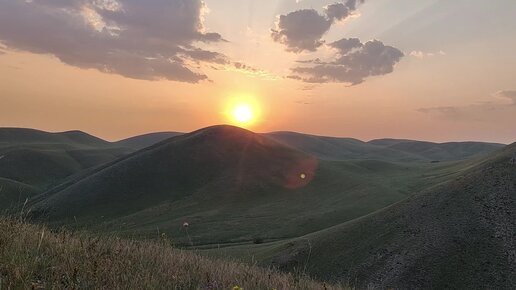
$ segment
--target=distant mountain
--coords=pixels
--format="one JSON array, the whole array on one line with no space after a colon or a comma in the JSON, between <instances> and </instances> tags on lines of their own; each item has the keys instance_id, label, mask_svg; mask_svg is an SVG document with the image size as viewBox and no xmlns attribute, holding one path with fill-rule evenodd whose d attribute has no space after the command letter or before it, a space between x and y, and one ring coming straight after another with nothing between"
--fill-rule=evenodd
<instances>
[{"instance_id":1,"label":"distant mountain","mask_svg":"<svg viewBox=\"0 0 516 290\"><path fill-rule=\"evenodd\" d=\"M413 197L370 215L308 235L293 241L267 248L268 253L277 252L270 261L285 269L303 268L320 279L352 282L357 288L395 289L516 289L516 171L516 143L481 160L463 174L443 184L428 189Z\"/></svg>"},{"instance_id":2,"label":"distant mountain","mask_svg":"<svg viewBox=\"0 0 516 290\"><path fill-rule=\"evenodd\" d=\"M56 133L51 133L33 129L19 128L0 128L0 148L10 146L22 144L52 144L67 145L85 147L91 147L108 146L109 142L80 131L71 131Z\"/></svg>"},{"instance_id":3,"label":"distant mountain","mask_svg":"<svg viewBox=\"0 0 516 290\"><path fill-rule=\"evenodd\" d=\"M126 147L138 150L145 148L165 140L177 136L181 135L184 133L174 132L159 132L155 133L152 133L136 136L118 141L113 143L121 147Z\"/></svg>"},{"instance_id":4,"label":"distant mountain","mask_svg":"<svg viewBox=\"0 0 516 290\"><path fill-rule=\"evenodd\" d=\"M323 159L332 160L361 159L398 160L419 160L418 156L413 156L410 154L396 150L387 149L382 146L378 146L355 139L351 138L345 138L331 137L311 135L293 132L274 132L265 134L265 135L273 139Z\"/></svg>"},{"instance_id":5,"label":"distant mountain","mask_svg":"<svg viewBox=\"0 0 516 290\"><path fill-rule=\"evenodd\" d=\"M298 236L359 217L403 199L415 189L441 181L446 169L427 166L423 167L373 160L331 161L319 160L313 156L259 134L232 126L214 126L172 138L109 163L87 174L36 197L31 203L33 212L52 223L62 224L72 220L74 224L105 231L125 232L150 237L154 236L157 228L182 244L190 244L180 226L185 220L191 223L190 233L196 245L215 245L223 243L251 242L257 236L267 240Z\"/></svg>"},{"instance_id":6,"label":"distant mountain","mask_svg":"<svg viewBox=\"0 0 516 290\"><path fill-rule=\"evenodd\" d=\"M365 142L356 139L320 136L303 134L294 132L274 132L265 134L265 135L273 139L323 159L332 160L363 159L369 159L393 161L457 161L488 154L505 146L502 144L477 142L463 142L435 143L420 141L388 139L381 139Z\"/></svg>"},{"instance_id":7,"label":"distant mountain","mask_svg":"<svg viewBox=\"0 0 516 290\"><path fill-rule=\"evenodd\" d=\"M439 160L441 161L466 159L476 156L485 155L502 148L506 146L504 144L477 142L456 142L438 143L409 140L387 139L378 139L367 142L370 144L381 146L391 149L409 153L431 160Z\"/></svg>"}]
</instances>

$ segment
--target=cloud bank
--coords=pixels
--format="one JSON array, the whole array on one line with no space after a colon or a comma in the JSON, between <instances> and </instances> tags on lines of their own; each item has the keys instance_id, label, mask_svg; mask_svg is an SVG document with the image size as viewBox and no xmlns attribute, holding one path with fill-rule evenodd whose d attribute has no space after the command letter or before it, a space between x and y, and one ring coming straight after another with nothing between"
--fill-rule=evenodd
<instances>
[{"instance_id":1,"label":"cloud bank","mask_svg":"<svg viewBox=\"0 0 516 290\"><path fill-rule=\"evenodd\" d=\"M306 61L298 61L301 65L291 68L292 74L287 77L310 83L325 83L334 82L355 85L362 83L368 77L388 74L393 72L395 66L404 55L400 50L391 46L384 45L381 41L373 40L363 43L357 38L346 38L327 44L322 38L335 22L344 20L351 16L357 8L357 4L365 2L358 0L349 0L328 5L324 9L322 15L313 9L298 10L284 15L280 15L275 28L271 30L271 36L274 41L285 45L287 51L296 53L305 52L315 52L324 44L335 53L329 60L323 61L319 58Z\"/></svg>"},{"instance_id":2,"label":"cloud bank","mask_svg":"<svg viewBox=\"0 0 516 290\"><path fill-rule=\"evenodd\" d=\"M292 70L293 74L289 77L311 83L322 83L333 82L348 83L352 85L356 85L362 83L368 77L373 76L384 75L393 72L395 64L399 62L404 55L401 51L393 47L384 45L381 41L374 40L363 43L358 38L352 38L348 39L342 39L328 45L336 50L335 58L329 62L324 62L318 59L302 63L306 65L294 67Z\"/></svg>"},{"instance_id":3,"label":"cloud bank","mask_svg":"<svg viewBox=\"0 0 516 290\"><path fill-rule=\"evenodd\" d=\"M223 54L202 49L197 44L224 41L219 33L206 32L203 22L206 6L202 0L55 0L40 0L24 1L0 0L0 41L11 49L17 49L37 53L54 55L64 63L82 68L90 68L131 78L149 80L163 79L194 83L207 79L206 75L191 68L200 63L229 64L230 60Z\"/></svg>"},{"instance_id":4,"label":"cloud bank","mask_svg":"<svg viewBox=\"0 0 516 290\"><path fill-rule=\"evenodd\" d=\"M421 108L417 109L418 112L444 119L457 121L458 120L470 120L483 121L488 120L508 114L513 116L516 109L516 90L504 90L496 92L492 95L493 99L485 102L481 102L472 104L468 104L460 106L445 106Z\"/></svg>"},{"instance_id":5,"label":"cloud bank","mask_svg":"<svg viewBox=\"0 0 516 290\"><path fill-rule=\"evenodd\" d=\"M331 4L324 8L324 15L313 9L304 9L291 12L285 15L280 15L275 28L271 30L271 36L273 40L286 46L286 50L298 53L304 51L315 51L325 42L321 39L328 30L329 30L333 23L344 20L352 14L356 10L357 0L348 0L347 2Z\"/></svg>"}]
</instances>

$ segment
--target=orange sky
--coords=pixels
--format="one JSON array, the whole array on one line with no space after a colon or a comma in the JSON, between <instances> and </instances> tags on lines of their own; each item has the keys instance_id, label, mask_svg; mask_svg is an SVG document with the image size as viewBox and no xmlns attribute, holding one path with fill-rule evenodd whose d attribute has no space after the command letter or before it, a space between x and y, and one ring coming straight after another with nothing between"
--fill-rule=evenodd
<instances>
[{"instance_id":1,"label":"orange sky","mask_svg":"<svg viewBox=\"0 0 516 290\"><path fill-rule=\"evenodd\" d=\"M330 56L332 50L322 46L315 52L304 51L297 53L286 51L285 46L271 39L270 32L278 16L310 6L322 12L324 5L313 1L272 1L262 7L252 0L240 1L205 1L210 12L204 16L206 30L219 32L228 42L198 44L202 47L222 53L235 62L244 63L255 70L240 70L230 65L192 64L210 78L196 83L169 80L142 80L65 63L50 52L40 53L7 43L0 50L0 126L28 127L52 131L79 129L109 140L115 140L138 134L159 131L190 131L206 126L230 122L226 114L228 101L241 98L252 98L260 107L259 119L249 128L259 132L288 130L324 135L352 137L364 140L387 137L440 141L476 140L508 143L516 141L516 98L510 99L510 92L516 90L516 59L512 56L516 48L516 40L510 36L516 26L516 21L504 13L480 23L468 17L476 17L475 12L458 19L456 14L442 12L473 8L463 0L453 4L440 1L421 1L419 5L409 1L395 1L399 9L387 9L388 1L371 1L359 6L353 17L333 25L323 38L329 42L344 37L358 37L363 41L377 39L402 51L405 56L396 64L392 73L367 77L363 83L352 86L348 83L322 83L314 84L287 78L296 61ZM516 9L513 1L499 1L507 5L494 5L498 10ZM444 33L443 21L461 28ZM231 26L223 20L234 16L234 21ZM462 27L474 23L480 27ZM424 12L426 19L417 16ZM497 29L495 33L487 33L491 29ZM480 9L486 8L479 1ZM0 28L0 44L3 38Z\"/></svg>"}]
</instances>

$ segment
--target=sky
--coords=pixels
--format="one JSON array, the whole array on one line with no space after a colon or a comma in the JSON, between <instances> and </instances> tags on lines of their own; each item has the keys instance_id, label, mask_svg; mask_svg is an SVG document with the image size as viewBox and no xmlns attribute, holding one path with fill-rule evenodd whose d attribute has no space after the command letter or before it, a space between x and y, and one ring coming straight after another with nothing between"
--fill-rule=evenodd
<instances>
[{"instance_id":1,"label":"sky","mask_svg":"<svg viewBox=\"0 0 516 290\"><path fill-rule=\"evenodd\" d=\"M442 142L470 140L509 143L516 142L516 16L516 0L479 1L475 0L332 0L147 0L0 0L0 127L27 127L50 131L81 130L108 140L116 140L139 134L161 131L187 132L211 125L235 122L228 115L228 108L242 102L250 105L256 118L245 126L256 132L291 131L368 140L388 137Z\"/></svg>"}]
</instances>

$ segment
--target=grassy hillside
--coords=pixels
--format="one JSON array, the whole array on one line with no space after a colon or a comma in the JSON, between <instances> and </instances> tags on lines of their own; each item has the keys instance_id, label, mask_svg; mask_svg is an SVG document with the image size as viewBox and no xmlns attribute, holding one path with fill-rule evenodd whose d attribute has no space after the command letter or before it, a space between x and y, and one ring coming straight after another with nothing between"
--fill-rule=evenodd
<instances>
[{"instance_id":1,"label":"grassy hillside","mask_svg":"<svg viewBox=\"0 0 516 290\"><path fill-rule=\"evenodd\" d=\"M390 149L409 153L427 159L435 161L460 160L478 156L486 155L504 147L506 145L495 143L473 142L456 142L438 143L409 140L386 139L377 139L367 143Z\"/></svg>"},{"instance_id":2,"label":"grassy hillside","mask_svg":"<svg viewBox=\"0 0 516 290\"><path fill-rule=\"evenodd\" d=\"M0 147L10 146L18 144L62 144L73 145L83 147L96 147L109 145L109 142L80 131L71 131L55 133L51 133L33 129L19 128L0 128Z\"/></svg>"},{"instance_id":3,"label":"grassy hillside","mask_svg":"<svg viewBox=\"0 0 516 290\"><path fill-rule=\"evenodd\" d=\"M462 175L450 181L426 190L422 193L370 215L293 240L257 246L247 251L284 269L305 268L312 274L321 279L347 281L360 287L414 289L516 289L516 165L510 160L516 156L516 143L504 149L478 162Z\"/></svg>"},{"instance_id":4,"label":"grassy hillside","mask_svg":"<svg viewBox=\"0 0 516 290\"><path fill-rule=\"evenodd\" d=\"M502 148L503 144L477 142L463 142L437 143L409 140L381 139L365 142L356 139L319 136L290 132L272 132L265 135L273 139L323 159L332 160L365 159L370 159L390 161L445 161L462 160L488 154Z\"/></svg>"},{"instance_id":5,"label":"grassy hillside","mask_svg":"<svg viewBox=\"0 0 516 290\"><path fill-rule=\"evenodd\" d=\"M84 234L64 232L54 233L43 227L30 225L7 219L0 219L0 289L209 289L213 290L232 289L342 289L345 288L315 282L309 279L288 274L281 274L274 271L237 263L203 258L193 253L175 249L170 246L171 241L164 235L159 242L143 242L113 238L102 238Z\"/></svg>"},{"instance_id":6,"label":"grassy hillside","mask_svg":"<svg viewBox=\"0 0 516 290\"><path fill-rule=\"evenodd\" d=\"M108 142L79 131L73 131L58 133L50 133L31 129L11 128L0 128L0 200L0 210L8 208L34 195L60 183L64 180L87 169L92 168L113 160L131 152L131 149L116 147Z\"/></svg>"},{"instance_id":7,"label":"grassy hillside","mask_svg":"<svg viewBox=\"0 0 516 290\"><path fill-rule=\"evenodd\" d=\"M174 132L158 132L156 133L152 133L140 135L114 142L114 144L120 147L125 147L134 149L139 150L153 145L170 138L181 135L184 133Z\"/></svg>"},{"instance_id":8,"label":"grassy hillside","mask_svg":"<svg viewBox=\"0 0 516 290\"><path fill-rule=\"evenodd\" d=\"M222 247L237 244L251 244L259 240L267 242L300 236L360 217L401 200L424 187L450 178L464 165L458 164L400 163L371 160L330 161L317 159L312 156L261 135L230 126L215 126L173 138L108 164L82 177L55 188L35 198L32 202L33 214L56 225L78 226L96 230L154 238L157 231L165 232L183 246L208 247ZM191 224L188 234L180 226L186 221Z\"/></svg>"}]
</instances>

